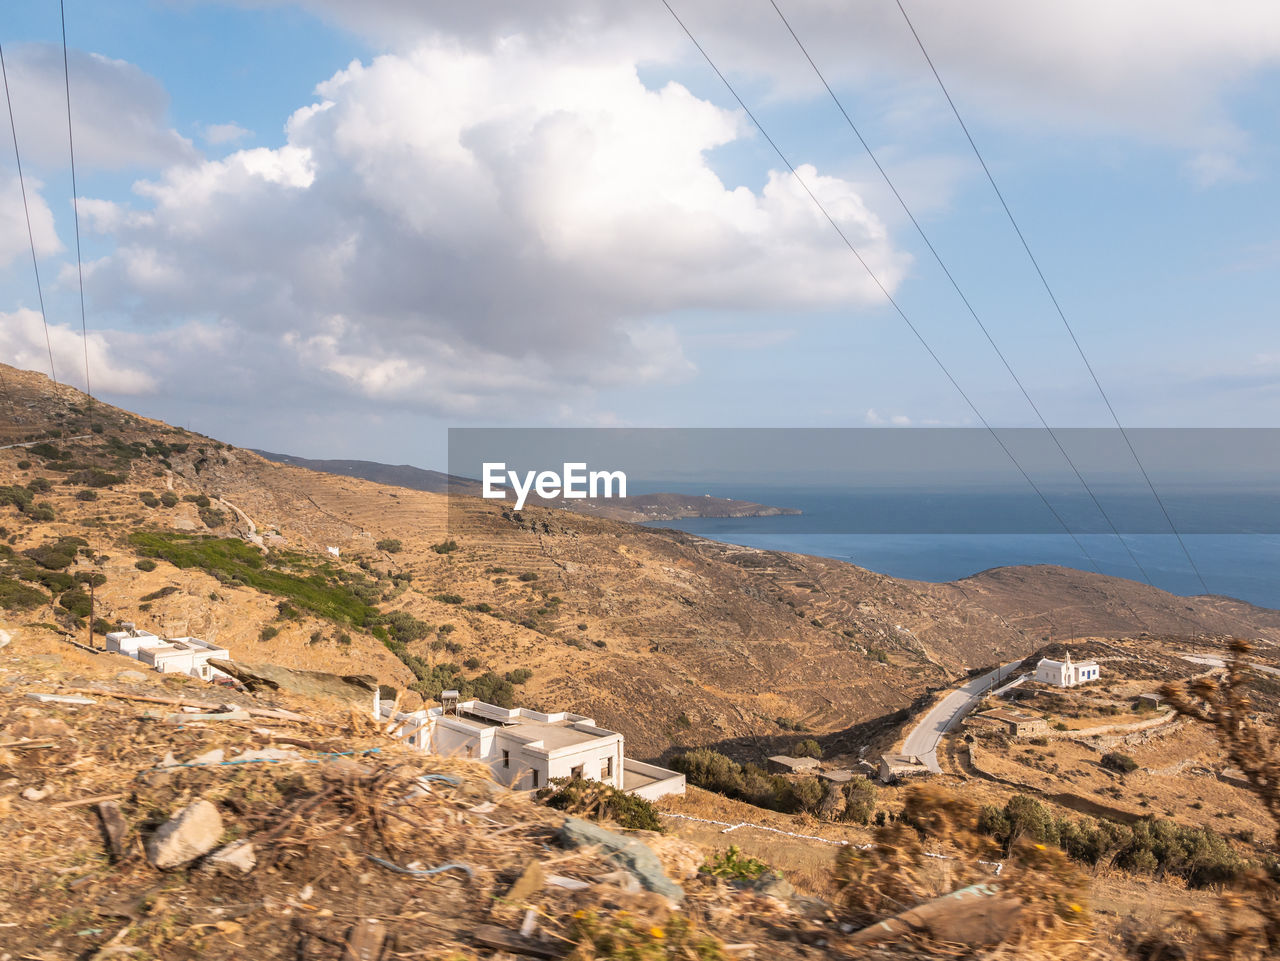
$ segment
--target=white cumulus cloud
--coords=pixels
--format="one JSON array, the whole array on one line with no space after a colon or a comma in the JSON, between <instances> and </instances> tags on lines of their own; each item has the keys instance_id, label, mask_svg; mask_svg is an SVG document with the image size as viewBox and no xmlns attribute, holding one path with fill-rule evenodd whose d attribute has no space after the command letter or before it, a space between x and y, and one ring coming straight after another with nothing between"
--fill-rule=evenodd
<instances>
[{"instance_id":1,"label":"white cumulus cloud","mask_svg":"<svg viewBox=\"0 0 1280 961\"><path fill-rule=\"evenodd\" d=\"M475 410L516 397L543 398L628 383L668 382L693 375L673 313L692 308L797 309L876 303L883 297L789 173L770 173L758 189L725 186L707 161L708 152L750 134L741 116L699 99L677 83L648 89L630 61L564 63L512 41L499 57L438 43L352 65L318 86L318 102L294 112L284 147L239 151L219 160L177 165L139 187L137 205L87 204L87 221L115 236L116 250L92 265L95 300L156 324L212 318L284 345L284 361L369 400L388 400L439 411ZM893 289L909 264L851 183L806 166L800 172L885 284Z\"/></svg>"}]
</instances>

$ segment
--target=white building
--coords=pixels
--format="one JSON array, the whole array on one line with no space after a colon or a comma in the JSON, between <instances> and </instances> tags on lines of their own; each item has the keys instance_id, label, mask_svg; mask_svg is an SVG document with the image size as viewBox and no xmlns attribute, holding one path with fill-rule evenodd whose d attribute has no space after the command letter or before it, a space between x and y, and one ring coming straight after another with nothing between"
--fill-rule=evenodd
<instances>
[{"instance_id":1,"label":"white building","mask_svg":"<svg viewBox=\"0 0 1280 961\"><path fill-rule=\"evenodd\" d=\"M522 708L504 708L481 701L459 701L457 692L447 691L442 696L442 705L413 712L398 712L399 731L410 744L425 752L480 760L490 765L496 781L517 790L531 790L546 786L552 779L580 777L605 783L650 800L670 794L684 794L686 778L677 772L625 758L622 734L598 727L592 719L568 712L546 714ZM375 700L377 713L384 719L392 719L392 705Z\"/></svg>"},{"instance_id":2,"label":"white building","mask_svg":"<svg viewBox=\"0 0 1280 961\"><path fill-rule=\"evenodd\" d=\"M1036 669L1035 677L1036 681L1058 687L1072 687L1095 680L1099 677L1100 670L1096 661L1090 660L1074 663L1068 651L1065 661L1041 659Z\"/></svg>"},{"instance_id":3,"label":"white building","mask_svg":"<svg viewBox=\"0 0 1280 961\"><path fill-rule=\"evenodd\" d=\"M135 629L132 624L126 624L123 630L106 634L106 650L135 658L162 673L181 673L209 681L230 677L225 673L207 663L212 658L229 659L229 651L195 637L163 638L144 630Z\"/></svg>"}]
</instances>

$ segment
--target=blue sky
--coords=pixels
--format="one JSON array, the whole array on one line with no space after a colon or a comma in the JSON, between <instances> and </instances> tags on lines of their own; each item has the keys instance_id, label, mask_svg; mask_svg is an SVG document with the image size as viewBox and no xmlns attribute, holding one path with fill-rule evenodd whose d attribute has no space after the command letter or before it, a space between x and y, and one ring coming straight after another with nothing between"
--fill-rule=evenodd
<instances>
[{"instance_id":1,"label":"blue sky","mask_svg":"<svg viewBox=\"0 0 1280 961\"><path fill-rule=\"evenodd\" d=\"M370 0L355 19L340 1L67 3L94 385L107 400L237 443L305 455L442 465L447 425L829 426L971 424L976 420L795 185L660 4L427 4ZM1280 13L1266 2L1113 6L1100 0L1051 9L999 0L965 6L922 0L907 5L1127 426L1276 426L1280 351L1275 224ZM891 1L830 5L798 1L781 4L1041 408L1056 427L1109 425L1102 404ZM674 6L872 261L887 285L991 423L1028 426L1034 418L768 5L690 0ZM66 379L79 383L79 339L57 4L34 0L4 7L0 23L56 349ZM8 135L0 146L0 357L48 372Z\"/></svg>"}]
</instances>

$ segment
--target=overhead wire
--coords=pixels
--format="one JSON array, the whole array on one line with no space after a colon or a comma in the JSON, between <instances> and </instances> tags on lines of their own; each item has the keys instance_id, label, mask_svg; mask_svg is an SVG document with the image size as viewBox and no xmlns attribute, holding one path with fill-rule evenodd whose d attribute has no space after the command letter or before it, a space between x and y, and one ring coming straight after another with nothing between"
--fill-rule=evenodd
<instances>
[{"instance_id":1,"label":"overhead wire","mask_svg":"<svg viewBox=\"0 0 1280 961\"><path fill-rule=\"evenodd\" d=\"M1128 554L1130 559L1148 585L1154 586L1150 577L1111 517L1047 420L976 310L870 145L865 138L786 16L775 0L768 0L855 136L885 182L992 349L1079 482L1094 506Z\"/></svg>"},{"instance_id":2,"label":"overhead wire","mask_svg":"<svg viewBox=\"0 0 1280 961\"><path fill-rule=\"evenodd\" d=\"M915 41L988 180L1054 308L1076 349L1141 475L1195 575L1207 595L1210 591L1204 577L1176 526L1164 501L1153 482L1084 349L1016 218L942 78L920 35L906 10L902 0L894 0Z\"/></svg>"},{"instance_id":3,"label":"overhead wire","mask_svg":"<svg viewBox=\"0 0 1280 961\"><path fill-rule=\"evenodd\" d=\"M3 80L13 142L15 158L27 229L38 298L48 354L51 380L57 385L57 379L38 264L24 175L22 169L16 125L2 45L0 45L0 76Z\"/></svg>"},{"instance_id":4,"label":"overhead wire","mask_svg":"<svg viewBox=\"0 0 1280 961\"><path fill-rule=\"evenodd\" d=\"M754 125L844 244L862 266L874 284L982 425L1036 494L1041 502L1088 560L1095 572L1102 574L1099 565L1001 437L991 425L939 356L830 213L760 121L750 109L731 83L667 0L660 1Z\"/></svg>"},{"instance_id":5,"label":"overhead wire","mask_svg":"<svg viewBox=\"0 0 1280 961\"><path fill-rule=\"evenodd\" d=\"M89 418L92 424L94 402L91 384L85 303L80 228L78 214L78 196L76 180L75 155L69 77L69 64L66 25L65 0L59 0L60 4L62 45L69 153L78 279L79 283L79 301L85 374L85 392L88 397Z\"/></svg>"}]
</instances>

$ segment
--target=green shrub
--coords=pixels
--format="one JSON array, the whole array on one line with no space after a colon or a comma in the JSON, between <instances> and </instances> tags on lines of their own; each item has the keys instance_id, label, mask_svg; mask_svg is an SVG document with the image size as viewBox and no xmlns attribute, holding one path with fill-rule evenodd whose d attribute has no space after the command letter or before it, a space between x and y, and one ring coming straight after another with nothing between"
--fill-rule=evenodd
<instances>
[{"instance_id":1,"label":"green shrub","mask_svg":"<svg viewBox=\"0 0 1280 961\"><path fill-rule=\"evenodd\" d=\"M107 580L106 575L100 572L94 571L79 571L73 576L76 583L89 584L95 588L104 585Z\"/></svg>"},{"instance_id":2,"label":"green shrub","mask_svg":"<svg viewBox=\"0 0 1280 961\"><path fill-rule=\"evenodd\" d=\"M478 670L482 665L481 659L475 656L471 656L463 661L463 666L469 670Z\"/></svg>"},{"instance_id":3,"label":"green shrub","mask_svg":"<svg viewBox=\"0 0 1280 961\"><path fill-rule=\"evenodd\" d=\"M389 553L399 553L403 548L402 542L398 539L394 538L386 538L377 541L375 546L379 550Z\"/></svg>"},{"instance_id":4,"label":"green shrub","mask_svg":"<svg viewBox=\"0 0 1280 961\"><path fill-rule=\"evenodd\" d=\"M259 641L264 642L269 641L276 637L280 633L280 629L273 625L266 625L259 631Z\"/></svg>"},{"instance_id":5,"label":"green shrub","mask_svg":"<svg viewBox=\"0 0 1280 961\"><path fill-rule=\"evenodd\" d=\"M34 493L48 493L52 488L52 483L49 479L42 477L38 477L32 479L27 485L27 489Z\"/></svg>"},{"instance_id":6,"label":"green shrub","mask_svg":"<svg viewBox=\"0 0 1280 961\"><path fill-rule=\"evenodd\" d=\"M1100 762L1104 768L1124 774L1130 773L1138 768L1138 763L1131 757L1125 754L1113 751L1103 755Z\"/></svg>"},{"instance_id":7,"label":"green shrub","mask_svg":"<svg viewBox=\"0 0 1280 961\"><path fill-rule=\"evenodd\" d=\"M526 668L518 668L506 674L506 680L515 685L524 685L533 675L533 670Z\"/></svg>"},{"instance_id":8,"label":"green shrub","mask_svg":"<svg viewBox=\"0 0 1280 961\"><path fill-rule=\"evenodd\" d=\"M179 592L180 588L170 585L144 595L139 598L140 601L147 602L158 600L172 595Z\"/></svg>"},{"instance_id":9,"label":"green shrub","mask_svg":"<svg viewBox=\"0 0 1280 961\"><path fill-rule=\"evenodd\" d=\"M538 792L537 799L546 805L573 815L591 817L597 820L610 819L625 829L663 832L663 826L655 808L649 801L629 794L603 782L581 778L567 779L552 779L551 785Z\"/></svg>"},{"instance_id":10,"label":"green shrub","mask_svg":"<svg viewBox=\"0 0 1280 961\"><path fill-rule=\"evenodd\" d=\"M719 852L711 859L702 865L701 871L714 877L730 880L754 881L771 869L767 864L755 858L743 854L737 846L731 845L727 850Z\"/></svg>"},{"instance_id":11,"label":"green shrub","mask_svg":"<svg viewBox=\"0 0 1280 961\"><path fill-rule=\"evenodd\" d=\"M225 526L227 520L225 512L221 510L206 506L203 506L198 509L198 516L207 528L215 528Z\"/></svg>"},{"instance_id":12,"label":"green shrub","mask_svg":"<svg viewBox=\"0 0 1280 961\"><path fill-rule=\"evenodd\" d=\"M135 568L144 572L150 572L155 570L158 566L155 560L144 558L135 562Z\"/></svg>"},{"instance_id":13,"label":"green shrub","mask_svg":"<svg viewBox=\"0 0 1280 961\"><path fill-rule=\"evenodd\" d=\"M320 617L360 627L368 623L377 615L371 604L357 595L351 587L317 572L306 576L277 569L273 564L298 559L291 556L273 557L271 562L256 548L238 539L161 532L139 531L130 535L129 541L141 556L165 560L182 569L201 569L226 582L240 583L264 593L284 598L282 604L296 615L298 607Z\"/></svg>"},{"instance_id":14,"label":"green shrub","mask_svg":"<svg viewBox=\"0 0 1280 961\"><path fill-rule=\"evenodd\" d=\"M0 576L0 608L14 612L30 610L41 606L50 600L49 596L35 588L21 583L12 577Z\"/></svg>"},{"instance_id":15,"label":"green shrub","mask_svg":"<svg viewBox=\"0 0 1280 961\"><path fill-rule=\"evenodd\" d=\"M822 749L818 742L814 739L810 738L798 742L793 748L792 754L796 757L805 757L821 759L823 755Z\"/></svg>"},{"instance_id":16,"label":"green shrub","mask_svg":"<svg viewBox=\"0 0 1280 961\"><path fill-rule=\"evenodd\" d=\"M75 560L78 547L86 545L82 538L72 537L63 537L55 541L46 543L38 547L27 549L23 553L42 567L51 570L61 570L71 565Z\"/></svg>"},{"instance_id":17,"label":"green shrub","mask_svg":"<svg viewBox=\"0 0 1280 961\"><path fill-rule=\"evenodd\" d=\"M843 818L865 825L869 824L875 814L877 797L877 789L874 783L864 776L859 775L844 784L842 788L846 801Z\"/></svg>"},{"instance_id":18,"label":"green shrub","mask_svg":"<svg viewBox=\"0 0 1280 961\"><path fill-rule=\"evenodd\" d=\"M160 506L160 501L152 491L142 491L139 496L142 503L149 508L155 508Z\"/></svg>"},{"instance_id":19,"label":"green shrub","mask_svg":"<svg viewBox=\"0 0 1280 961\"><path fill-rule=\"evenodd\" d=\"M90 595L81 589L78 588L64 592L57 603L76 617L81 618L89 616L92 610L92 605Z\"/></svg>"},{"instance_id":20,"label":"green shrub","mask_svg":"<svg viewBox=\"0 0 1280 961\"><path fill-rule=\"evenodd\" d=\"M171 508L177 505L179 501L177 494L172 491L163 491L160 496L160 503L166 508Z\"/></svg>"},{"instance_id":21,"label":"green shrub","mask_svg":"<svg viewBox=\"0 0 1280 961\"><path fill-rule=\"evenodd\" d=\"M98 494L96 490L90 489L82 489L76 493L77 500L84 501L94 501L98 500Z\"/></svg>"},{"instance_id":22,"label":"green shrub","mask_svg":"<svg viewBox=\"0 0 1280 961\"><path fill-rule=\"evenodd\" d=\"M526 572L519 575L518 580L522 582L530 582L538 580L538 574L530 572Z\"/></svg>"},{"instance_id":23,"label":"green shrub","mask_svg":"<svg viewBox=\"0 0 1280 961\"><path fill-rule=\"evenodd\" d=\"M460 549L456 541L448 539L438 544L432 545L431 549L436 553L442 555L454 552Z\"/></svg>"},{"instance_id":24,"label":"green shrub","mask_svg":"<svg viewBox=\"0 0 1280 961\"><path fill-rule=\"evenodd\" d=\"M454 593L443 593L435 595L435 600L446 604L457 605L462 604L464 599L459 595Z\"/></svg>"},{"instance_id":25,"label":"green shrub","mask_svg":"<svg viewBox=\"0 0 1280 961\"><path fill-rule=\"evenodd\" d=\"M425 638L431 631L430 625L406 611L399 610L387 613L380 618L380 623L385 627L389 637L402 644L407 644Z\"/></svg>"},{"instance_id":26,"label":"green shrub","mask_svg":"<svg viewBox=\"0 0 1280 961\"><path fill-rule=\"evenodd\" d=\"M126 478L120 475L111 473L95 468L90 468L72 473L69 478L71 483L90 488L103 488L124 483Z\"/></svg>"},{"instance_id":27,"label":"green shrub","mask_svg":"<svg viewBox=\"0 0 1280 961\"><path fill-rule=\"evenodd\" d=\"M29 470L32 466L32 461L23 459L17 462L17 469L25 471L25 470Z\"/></svg>"}]
</instances>

